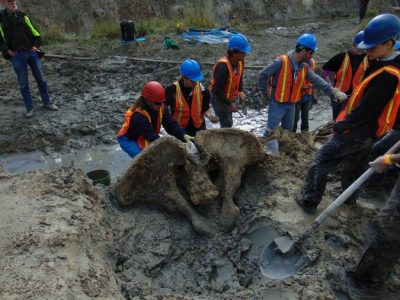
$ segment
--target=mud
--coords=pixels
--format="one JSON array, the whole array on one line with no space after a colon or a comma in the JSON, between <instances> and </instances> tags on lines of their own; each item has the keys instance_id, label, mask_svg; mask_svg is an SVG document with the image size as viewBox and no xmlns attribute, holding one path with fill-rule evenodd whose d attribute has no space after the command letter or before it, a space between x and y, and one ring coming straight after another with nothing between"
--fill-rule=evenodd
<instances>
[{"instance_id":1,"label":"mud","mask_svg":"<svg viewBox=\"0 0 400 300\"><path fill-rule=\"evenodd\" d=\"M302 134L281 134L280 141L290 138L292 144L281 143L282 155L274 157L267 157L261 162L248 168L243 176L241 185L233 199L240 211L235 229L228 232L216 232L213 237L204 237L197 234L186 218L170 214L156 206L139 203L128 209L120 207L108 189L99 187L95 189L81 171L65 168L54 171L36 171L19 175L9 175L3 172L0 177L0 189L3 206L2 213L0 246L6 254L0 259L3 271L0 281L2 298L13 297L45 297L51 295L137 299L180 299L246 299L270 297L274 299L335 299L339 296L346 300L346 289L341 275L344 270L352 268L361 254L367 235L367 224L377 212L376 207L358 202L356 207L343 206L318 232L304 242L304 254L318 258L302 271L282 281L269 280L261 275L259 267L259 255L263 246L275 238L288 232L292 237L299 234L314 220L293 202L293 197L300 186L313 151L311 145L305 145ZM388 283L388 299L396 299L400 286L400 272L397 266ZM325 208L337 194L335 183L330 183L319 211ZM298 158L294 159L289 156L294 151L298 151Z\"/></svg>"}]
</instances>

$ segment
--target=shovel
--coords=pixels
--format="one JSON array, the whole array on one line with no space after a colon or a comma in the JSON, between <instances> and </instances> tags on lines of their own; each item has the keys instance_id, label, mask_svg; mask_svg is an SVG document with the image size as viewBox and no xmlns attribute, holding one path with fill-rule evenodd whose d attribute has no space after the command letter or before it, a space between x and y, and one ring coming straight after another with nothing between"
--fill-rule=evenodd
<instances>
[{"instance_id":1,"label":"shovel","mask_svg":"<svg viewBox=\"0 0 400 300\"><path fill-rule=\"evenodd\" d=\"M370 167L333 202L329 205L301 235L297 239L293 240L289 236L284 236L277 238L269 244L264 247L260 256L260 268L263 275L269 278L277 279L276 278L275 274L279 268L273 260L279 261L279 265L289 264L293 275L300 267L300 264L304 267L302 263L299 264L299 253L298 246L307 238L318 229L321 224L334 212L374 173L374 169ZM400 145L400 141L399 141L385 154L392 154ZM286 278L292 274L285 273L286 277L280 277L279 279ZM294 255L296 259L292 259Z\"/></svg>"}]
</instances>

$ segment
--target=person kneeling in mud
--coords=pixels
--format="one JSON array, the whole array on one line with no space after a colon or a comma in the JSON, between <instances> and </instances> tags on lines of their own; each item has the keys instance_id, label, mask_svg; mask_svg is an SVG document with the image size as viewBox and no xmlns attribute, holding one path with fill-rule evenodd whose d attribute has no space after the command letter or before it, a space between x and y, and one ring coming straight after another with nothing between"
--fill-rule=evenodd
<instances>
[{"instance_id":1,"label":"person kneeling in mud","mask_svg":"<svg viewBox=\"0 0 400 300\"><path fill-rule=\"evenodd\" d=\"M174 121L168 108L164 105L165 99L165 89L159 82L151 81L145 84L141 92L141 96L137 99L134 105L124 115L125 119L121 128L117 135L118 142L123 150L132 158L133 158L152 142L160 137L160 129L162 124L168 133L181 140L189 141L194 138L184 133L186 132Z\"/></svg>"},{"instance_id":2,"label":"person kneeling in mud","mask_svg":"<svg viewBox=\"0 0 400 300\"><path fill-rule=\"evenodd\" d=\"M204 117L205 116L213 123L219 122L219 118L211 113L210 108L210 93L200 82L203 78L203 74L200 65L197 61L190 59L186 59L181 65L179 69L180 74L182 75L180 79L166 88L166 104L171 110L174 119L185 131L189 136L195 136L198 131L206 129Z\"/></svg>"}]
</instances>

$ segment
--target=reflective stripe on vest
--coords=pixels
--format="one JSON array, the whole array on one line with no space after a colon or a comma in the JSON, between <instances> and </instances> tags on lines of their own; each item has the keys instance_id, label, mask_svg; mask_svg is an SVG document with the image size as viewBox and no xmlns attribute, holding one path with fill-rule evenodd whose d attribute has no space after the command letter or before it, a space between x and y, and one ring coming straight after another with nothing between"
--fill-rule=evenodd
<instances>
[{"instance_id":1,"label":"reflective stripe on vest","mask_svg":"<svg viewBox=\"0 0 400 300\"><path fill-rule=\"evenodd\" d=\"M338 88L341 92L346 92L350 89L351 85L354 91L358 85L361 81L365 72L369 66L368 56L364 56L362 63L360 63L355 74L353 75L350 57L346 51L345 57L339 70L336 75L336 79L335 88Z\"/></svg>"},{"instance_id":2,"label":"reflective stripe on vest","mask_svg":"<svg viewBox=\"0 0 400 300\"><path fill-rule=\"evenodd\" d=\"M223 63L225 64L227 68L229 73L228 76L224 89L224 94L226 98L230 101L232 101L235 95L236 96L237 96L239 87L243 72L244 67L242 61L238 62L237 74L236 75L234 71L231 63L228 57L223 57L214 65L213 69L213 73L215 73L216 68L219 63ZM213 77L210 86L210 91L213 91L213 89L215 82Z\"/></svg>"},{"instance_id":3,"label":"reflective stripe on vest","mask_svg":"<svg viewBox=\"0 0 400 300\"><path fill-rule=\"evenodd\" d=\"M196 128L200 128L203 122L202 108L203 102L203 96L201 90L201 86L198 82L193 89L193 93L192 98L191 107L189 110L189 106L183 95L179 82L175 82L174 84L176 88L175 107L173 115L174 120L179 124L181 128L186 128L189 122L189 118L192 117L193 124Z\"/></svg>"},{"instance_id":4,"label":"reflective stripe on vest","mask_svg":"<svg viewBox=\"0 0 400 300\"><path fill-rule=\"evenodd\" d=\"M351 85L352 77L352 72L351 67L350 58L347 52L346 52L343 60L341 66L336 75L336 79L335 88L336 88L343 92L347 92L349 89Z\"/></svg>"},{"instance_id":5,"label":"reflective stripe on vest","mask_svg":"<svg viewBox=\"0 0 400 300\"><path fill-rule=\"evenodd\" d=\"M312 83L306 80L304 85L302 89L302 95L300 96L307 95L311 95L313 94ZM310 61L311 63L309 67L314 73L316 69L316 63L315 59L311 58Z\"/></svg>"},{"instance_id":6,"label":"reflective stripe on vest","mask_svg":"<svg viewBox=\"0 0 400 300\"><path fill-rule=\"evenodd\" d=\"M353 90L355 90L362 80L366 70L368 69L369 65L369 61L367 56L366 54L362 62L359 66L353 78L352 85Z\"/></svg>"},{"instance_id":7,"label":"reflective stripe on vest","mask_svg":"<svg viewBox=\"0 0 400 300\"><path fill-rule=\"evenodd\" d=\"M306 79L307 74L308 70L308 65L304 63L302 69L298 73L295 81L293 85L293 74L290 59L288 55L284 55L280 56L282 64L276 87L275 93L275 97L276 101L283 103L295 103L299 101L301 97L301 91Z\"/></svg>"},{"instance_id":8,"label":"reflective stripe on vest","mask_svg":"<svg viewBox=\"0 0 400 300\"><path fill-rule=\"evenodd\" d=\"M126 134L129 128L130 124L133 114L138 113L142 114L147 120L150 124L151 125L152 125L152 121L150 116L147 111L138 108L136 109L130 108L124 115L124 121L122 127L118 133L117 136L118 138ZM165 108L163 104L160 108L158 115L157 121L156 128L152 126L157 134L161 133L160 132L162 122ZM146 140L143 136L139 136L137 140L139 148L143 149L149 145L150 141Z\"/></svg>"},{"instance_id":9,"label":"reflective stripe on vest","mask_svg":"<svg viewBox=\"0 0 400 300\"><path fill-rule=\"evenodd\" d=\"M371 74L363 80L352 94L346 106L342 112L338 116L336 120L338 122L342 120L358 106L362 99L364 94L365 90L370 82L377 76L384 72L387 72L397 77L398 83L396 90L393 97L386 105L378 119L378 128L376 132L376 136L380 137L392 129L396 119L400 104L400 70L392 66L385 66ZM379 95L377 95L377 101L379 101Z\"/></svg>"}]
</instances>

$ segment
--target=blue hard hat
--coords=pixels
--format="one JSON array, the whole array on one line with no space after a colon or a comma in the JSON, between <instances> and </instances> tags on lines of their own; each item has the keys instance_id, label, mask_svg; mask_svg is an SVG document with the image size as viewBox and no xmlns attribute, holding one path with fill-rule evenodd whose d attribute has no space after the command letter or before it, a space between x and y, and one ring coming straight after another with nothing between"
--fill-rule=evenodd
<instances>
[{"instance_id":1,"label":"blue hard hat","mask_svg":"<svg viewBox=\"0 0 400 300\"><path fill-rule=\"evenodd\" d=\"M310 49L313 51L314 51L318 50L317 45L317 39L315 35L313 34L308 33L301 35L297 40L297 44L309 49Z\"/></svg>"},{"instance_id":2,"label":"blue hard hat","mask_svg":"<svg viewBox=\"0 0 400 300\"><path fill-rule=\"evenodd\" d=\"M364 30L364 40L356 46L361 49L368 49L372 48L389 40L393 39L395 40L400 33L400 19L396 16L392 14L382 14L373 18L367 25Z\"/></svg>"},{"instance_id":3,"label":"blue hard hat","mask_svg":"<svg viewBox=\"0 0 400 300\"><path fill-rule=\"evenodd\" d=\"M395 44L395 48L396 50L400 50L400 41L396 41Z\"/></svg>"},{"instance_id":4,"label":"blue hard hat","mask_svg":"<svg viewBox=\"0 0 400 300\"><path fill-rule=\"evenodd\" d=\"M252 50L248 40L247 37L241 34L233 34L228 43L228 46L230 49L246 53L250 53L251 51Z\"/></svg>"},{"instance_id":5,"label":"blue hard hat","mask_svg":"<svg viewBox=\"0 0 400 300\"><path fill-rule=\"evenodd\" d=\"M364 39L364 31L361 31L357 33L353 38L353 42L356 46L357 45L363 41Z\"/></svg>"},{"instance_id":6,"label":"blue hard hat","mask_svg":"<svg viewBox=\"0 0 400 300\"><path fill-rule=\"evenodd\" d=\"M179 69L179 72L184 76L195 82L201 81L203 78L203 74L201 70L200 64L195 60L191 59L186 59L181 65Z\"/></svg>"}]
</instances>

